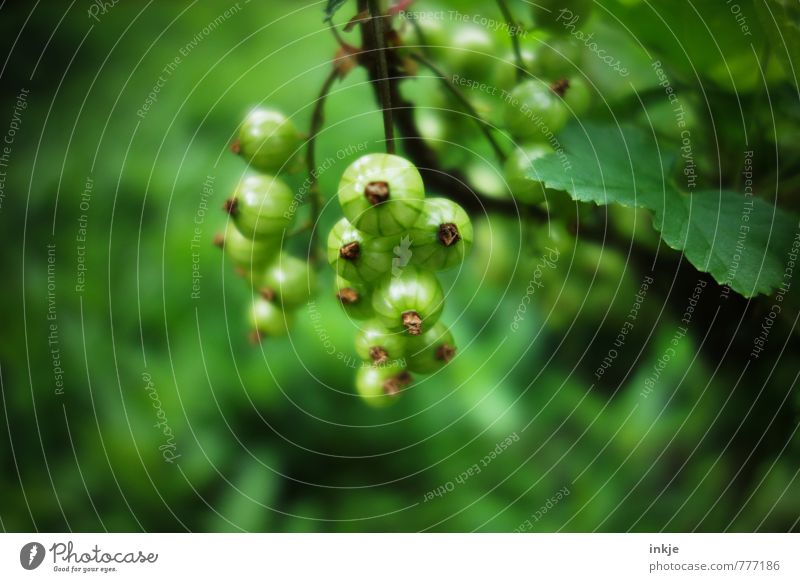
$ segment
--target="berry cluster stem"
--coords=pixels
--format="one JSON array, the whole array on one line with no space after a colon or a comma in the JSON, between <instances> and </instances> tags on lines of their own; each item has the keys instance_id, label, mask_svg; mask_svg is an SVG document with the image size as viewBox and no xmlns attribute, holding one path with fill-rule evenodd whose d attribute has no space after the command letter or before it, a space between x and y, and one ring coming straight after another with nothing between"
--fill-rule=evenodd
<instances>
[{"instance_id":1,"label":"berry cluster stem","mask_svg":"<svg viewBox=\"0 0 800 582\"><path fill-rule=\"evenodd\" d=\"M391 154L395 153L393 112L388 60L386 46L386 34L384 17L381 13L378 0L368 0L367 4L369 12L376 59L376 70L372 81L378 84L383 119L387 153Z\"/></svg>"},{"instance_id":2,"label":"berry cluster stem","mask_svg":"<svg viewBox=\"0 0 800 582\"><path fill-rule=\"evenodd\" d=\"M517 79L520 81L524 79L527 72L521 50L519 37L516 31L518 26L507 4L506 0L497 0L498 6L508 26L508 33L511 39L512 46L515 57L517 67L516 71Z\"/></svg>"},{"instance_id":3,"label":"berry cluster stem","mask_svg":"<svg viewBox=\"0 0 800 582\"><path fill-rule=\"evenodd\" d=\"M314 106L307 145L307 163L309 172L311 215L310 223L311 233L310 250L313 260L317 261L319 252L317 243L318 233L318 222L323 203L322 195L319 186L316 168L316 140L324 124L324 106L328 96L334 84L339 77L338 69L334 66L326 77Z\"/></svg>"},{"instance_id":4,"label":"berry cluster stem","mask_svg":"<svg viewBox=\"0 0 800 582\"><path fill-rule=\"evenodd\" d=\"M430 70L437 78L458 101L466 112L475 122L500 161L505 161L506 155L495 138L490 127L482 118L475 108L446 74L441 69L425 56L419 53L413 53L412 58Z\"/></svg>"}]
</instances>

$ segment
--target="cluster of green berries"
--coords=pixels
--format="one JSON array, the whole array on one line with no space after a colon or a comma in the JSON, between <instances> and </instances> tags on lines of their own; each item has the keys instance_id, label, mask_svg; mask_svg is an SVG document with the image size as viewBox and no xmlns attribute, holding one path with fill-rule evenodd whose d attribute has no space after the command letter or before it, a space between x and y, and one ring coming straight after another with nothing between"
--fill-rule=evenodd
<instances>
[{"instance_id":1,"label":"cluster of green berries","mask_svg":"<svg viewBox=\"0 0 800 582\"><path fill-rule=\"evenodd\" d=\"M296 205L294 192L278 175L295 171L301 166L297 153L303 137L293 124L282 113L269 109L255 109L245 119L232 149L249 163L250 171L239 183L223 207L231 218L224 233L216 237L215 244L222 247L238 273L248 282L254 293L249 312L252 341L284 335L287 331L295 309L306 302L315 289L315 275L308 262L281 251L283 244L294 221Z\"/></svg>"},{"instance_id":2,"label":"cluster of green berries","mask_svg":"<svg viewBox=\"0 0 800 582\"><path fill-rule=\"evenodd\" d=\"M508 30L495 31L471 22L452 25L437 18L420 18L410 30L406 44L422 47L447 74L485 122L491 124L492 130L507 133L517 145L503 166L487 173L485 158L491 158L491 153L484 154L477 140L466 148L448 148L466 157L471 151L480 154L469 159L450 160L463 167L470 183L480 191L500 196L509 192L522 203L536 204L551 200L550 193L541 181L529 174L533 160L554 152L553 139L571 119L583 115L592 103L592 92L580 66L584 50L569 34L568 22L575 16L584 19L591 13L592 1L543 0L534 6L527 26L533 27L531 34L520 35L518 30L509 32L519 35L521 63L512 49ZM441 148L448 142L465 143L464 136L474 131L474 120L440 112L460 110L461 106L445 93L437 92L430 96L426 94L420 97L432 107L419 115L421 133Z\"/></svg>"},{"instance_id":3,"label":"cluster of green berries","mask_svg":"<svg viewBox=\"0 0 800 582\"><path fill-rule=\"evenodd\" d=\"M453 201L442 198L426 198L422 179L416 167L403 157L387 154L367 154L346 168L339 185L338 197L344 216L331 230L327 243L327 257L337 274L336 293L342 307L351 319L362 322L355 341L357 354L366 364L357 372L356 389L369 405L384 406L393 402L398 394L413 381L411 373L429 374L440 370L454 357L456 348L451 331L439 320L444 304L444 292L435 272L452 268L462 263L472 244L473 234L471 222L465 211Z\"/></svg>"}]
</instances>

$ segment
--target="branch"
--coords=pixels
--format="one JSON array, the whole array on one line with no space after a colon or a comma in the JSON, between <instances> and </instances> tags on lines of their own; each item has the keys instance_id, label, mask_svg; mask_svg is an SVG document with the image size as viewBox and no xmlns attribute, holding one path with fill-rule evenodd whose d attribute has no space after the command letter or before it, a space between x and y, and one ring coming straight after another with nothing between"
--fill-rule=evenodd
<instances>
[{"instance_id":1,"label":"branch","mask_svg":"<svg viewBox=\"0 0 800 582\"><path fill-rule=\"evenodd\" d=\"M324 106L328 95L334 83L340 77L336 64L328 74L322 86L313 110L307 145L307 160L310 184L309 188L311 207L311 216L310 220L312 232L310 245L312 257L316 262L319 252L317 241L318 231L317 224L321 211L323 201L318 182L316 166L316 140L324 124Z\"/></svg>"},{"instance_id":2,"label":"branch","mask_svg":"<svg viewBox=\"0 0 800 582\"><path fill-rule=\"evenodd\" d=\"M467 113L473 118L482 133L493 149L498 159L502 162L506 160L506 155L496 140L488 124L482 118L475 108L456 86L447 75L431 61L424 56L418 53L413 53L412 58L432 71L448 90L459 102Z\"/></svg>"},{"instance_id":3,"label":"branch","mask_svg":"<svg viewBox=\"0 0 800 582\"><path fill-rule=\"evenodd\" d=\"M508 33L511 38L512 45L517 67L516 71L517 79L521 81L525 78L526 68L522 53L518 36L515 33L516 23L508 6L506 0L497 0L498 6L505 19L509 29Z\"/></svg>"},{"instance_id":4,"label":"branch","mask_svg":"<svg viewBox=\"0 0 800 582\"><path fill-rule=\"evenodd\" d=\"M384 18L381 14L378 0L368 0L368 7L370 15L376 60L373 82L377 83L383 117L387 153L395 154L394 133L394 125L392 117L392 104L387 53L386 48L386 33L384 25Z\"/></svg>"}]
</instances>

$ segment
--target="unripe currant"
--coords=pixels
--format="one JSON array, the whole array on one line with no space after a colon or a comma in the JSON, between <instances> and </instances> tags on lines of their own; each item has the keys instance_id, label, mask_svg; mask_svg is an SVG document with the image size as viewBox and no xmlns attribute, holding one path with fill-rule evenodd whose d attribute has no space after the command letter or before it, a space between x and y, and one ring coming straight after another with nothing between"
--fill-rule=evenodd
<instances>
[{"instance_id":1,"label":"unripe currant","mask_svg":"<svg viewBox=\"0 0 800 582\"><path fill-rule=\"evenodd\" d=\"M508 187L515 198L524 203L531 204L542 202L546 199L546 188L543 182L533 177L534 173L532 166L533 161L554 152L550 145L534 143L517 148L508 158L505 164L505 174Z\"/></svg>"},{"instance_id":2,"label":"unripe currant","mask_svg":"<svg viewBox=\"0 0 800 582\"><path fill-rule=\"evenodd\" d=\"M567 106L571 115L576 116L583 115L589 108L591 101L591 94L588 85L584 79L580 77L574 76L573 77L560 79L551 85L551 89L560 97Z\"/></svg>"},{"instance_id":3,"label":"unripe currant","mask_svg":"<svg viewBox=\"0 0 800 582\"><path fill-rule=\"evenodd\" d=\"M540 80L528 80L516 86L512 91L509 99L505 106L505 121L506 127L516 138L544 141L547 134L559 132L565 125L569 117L569 112L562 100L552 89L550 85Z\"/></svg>"},{"instance_id":4,"label":"unripe currant","mask_svg":"<svg viewBox=\"0 0 800 582\"><path fill-rule=\"evenodd\" d=\"M337 276L336 279L336 297L345 312L351 319L358 320L366 320L374 317L374 310L372 306L372 289L363 283L356 283Z\"/></svg>"},{"instance_id":5,"label":"unripe currant","mask_svg":"<svg viewBox=\"0 0 800 582\"><path fill-rule=\"evenodd\" d=\"M226 201L224 208L231 216L238 229L245 237L253 239L263 239L277 236L280 237L283 231L291 225L293 218L292 210L294 198L293 193L286 183L276 177L265 175L251 175L244 178L237 187L232 197Z\"/></svg>"},{"instance_id":6,"label":"unripe currant","mask_svg":"<svg viewBox=\"0 0 800 582\"><path fill-rule=\"evenodd\" d=\"M429 271L408 265L397 274L385 277L373 291L373 307L379 320L391 331L404 331L410 335L419 335L435 324L441 314L444 303L444 292L435 274Z\"/></svg>"},{"instance_id":7,"label":"unripe currant","mask_svg":"<svg viewBox=\"0 0 800 582\"><path fill-rule=\"evenodd\" d=\"M360 328L355 340L356 353L362 360L377 365L381 365L401 359L406 354L407 336L401 332L389 331L378 321L373 320L364 323Z\"/></svg>"},{"instance_id":8,"label":"unripe currant","mask_svg":"<svg viewBox=\"0 0 800 582\"><path fill-rule=\"evenodd\" d=\"M251 280L254 291L266 300L279 303L285 307L296 307L306 303L316 290L316 276L315 272L306 261L287 254L282 253L265 270L255 273Z\"/></svg>"},{"instance_id":9,"label":"unripe currant","mask_svg":"<svg viewBox=\"0 0 800 582\"><path fill-rule=\"evenodd\" d=\"M360 367L356 375L356 391L368 405L378 408L385 407L395 403L401 392L412 383L413 379L410 373L399 363L390 363L390 364L377 366L369 365Z\"/></svg>"},{"instance_id":10,"label":"unripe currant","mask_svg":"<svg viewBox=\"0 0 800 582\"><path fill-rule=\"evenodd\" d=\"M440 321L422 335L409 338L406 353L407 364L410 371L422 374L431 374L441 369L455 357L456 347L452 334L443 323Z\"/></svg>"},{"instance_id":11,"label":"unripe currant","mask_svg":"<svg viewBox=\"0 0 800 582\"><path fill-rule=\"evenodd\" d=\"M270 174L293 170L298 165L294 159L302 141L302 136L293 123L282 113L273 109L259 108L249 113L242 124L237 141L233 147L234 152L238 153L250 163L252 167L262 172Z\"/></svg>"},{"instance_id":12,"label":"unripe currant","mask_svg":"<svg viewBox=\"0 0 800 582\"><path fill-rule=\"evenodd\" d=\"M280 250L281 242L280 237L272 237L254 241L242 235L232 222L228 222L224 234L218 234L214 240L215 245L223 249L226 255L233 263L235 268L245 274L262 269L274 259Z\"/></svg>"},{"instance_id":13,"label":"unripe currant","mask_svg":"<svg viewBox=\"0 0 800 582\"><path fill-rule=\"evenodd\" d=\"M279 305L272 301L269 301L261 297L254 298L250 311L251 339L254 343L268 337L277 337L285 335L288 331L289 319L289 315L283 311Z\"/></svg>"},{"instance_id":14,"label":"unripe currant","mask_svg":"<svg viewBox=\"0 0 800 582\"><path fill-rule=\"evenodd\" d=\"M535 68L530 69L537 75L549 79L558 79L574 75L582 70L583 53L582 45L571 37L554 37L543 43L538 48Z\"/></svg>"},{"instance_id":15,"label":"unripe currant","mask_svg":"<svg viewBox=\"0 0 800 582\"><path fill-rule=\"evenodd\" d=\"M471 247L473 238L473 229L469 217L462 207L449 199L441 198L430 198L425 200L422 213L409 234L411 241L411 262L422 268L432 270L444 270L460 265Z\"/></svg>"},{"instance_id":16,"label":"unripe currant","mask_svg":"<svg viewBox=\"0 0 800 582\"><path fill-rule=\"evenodd\" d=\"M397 237L374 237L359 230L352 226L347 219L343 218L334 225L328 237L327 250L327 259L339 275L349 280L367 283L372 283L387 273L392 267L393 249L397 242Z\"/></svg>"},{"instance_id":17,"label":"unripe currant","mask_svg":"<svg viewBox=\"0 0 800 582\"><path fill-rule=\"evenodd\" d=\"M422 210L424 195L424 186L419 172L411 162L399 156L388 154L368 154L358 159L346 169L339 184L338 197L345 216L355 228L375 236L387 236L398 235L413 225Z\"/></svg>"}]
</instances>

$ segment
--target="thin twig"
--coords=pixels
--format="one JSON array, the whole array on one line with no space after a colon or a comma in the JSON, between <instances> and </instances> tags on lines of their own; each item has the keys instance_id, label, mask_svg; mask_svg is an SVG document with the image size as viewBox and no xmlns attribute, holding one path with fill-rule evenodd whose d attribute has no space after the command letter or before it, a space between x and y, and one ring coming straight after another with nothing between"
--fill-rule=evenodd
<instances>
[{"instance_id":1,"label":"thin twig","mask_svg":"<svg viewBox=\"0 0 800 582\"><path fill-rule=\"evenodd\" d=\"M392 115L392 104L388 62L386 51L386 36L383 17L380 11L378 0L368 0L368 5L374 37L375 48L377 52L377 77L376 81L379 85L379 90L384 126L387 153L395 154L394 131L394 125Z\"/></svg>"},{"instance_id":2,"label":"thin twig","mask_svg":"<svg viewBox=\"0 0 800 582\"><path fill-rule=\"evenodd\" d=\"M475 108L452 81L448 76L431 61L419 53L413 53L412 58L433 72L435 76L439 79L453 96L457 99L469 116L471 116L488 142L489 142L497 157L501 162L505 160L507 156L495 138L490 127L482 118Z\"/></svg>"},{"instance_id":3,"label":"thin twig","mask_svg":"<svg viewBox=\"0 0 800 582\"><path fill-rule=\"evenodd\" d=\"M317 260L319 252L317 241L318 227L317 223L320 215L323 201L318 181L318 172L316 166L316 144L317 138L324 124L324 106L328 95L333 85L339 77L339 73L335 65L327 76L322 86L313 110L310 128L310 133L307 145L307 161L309 173L309 189L311 208L311 214L310 221L312 225L312 232L310 245L312 258Z\"/></svg>"},{"instance_id":4,"label":"thin twig","mask_svg":"<svg viewBox=\"0 0 800 582\"><path fill-rule=\"evenodd\" d=\"M522 53L518 35L516 33L517 24L507 4L506 0L497 0L498 6L506 21L509 35L510 36L517 66L516 72L518 80L524 80L527 71Z\"/></svg>"}]
</instances>

